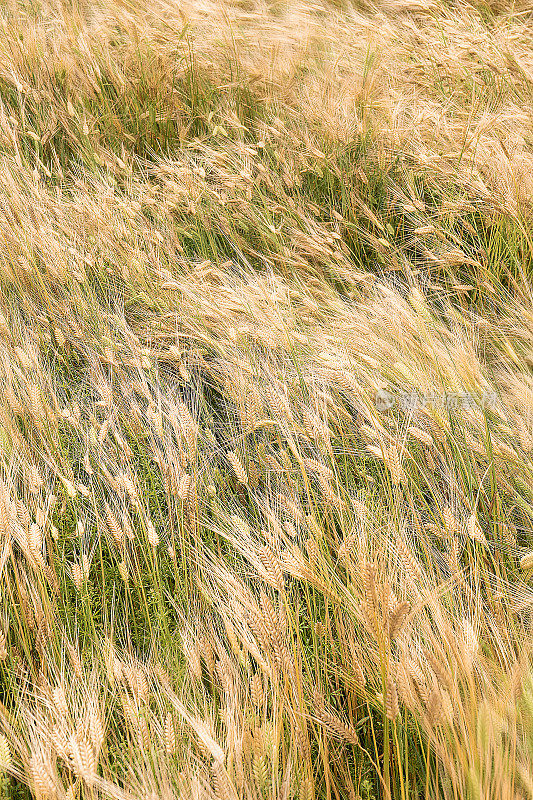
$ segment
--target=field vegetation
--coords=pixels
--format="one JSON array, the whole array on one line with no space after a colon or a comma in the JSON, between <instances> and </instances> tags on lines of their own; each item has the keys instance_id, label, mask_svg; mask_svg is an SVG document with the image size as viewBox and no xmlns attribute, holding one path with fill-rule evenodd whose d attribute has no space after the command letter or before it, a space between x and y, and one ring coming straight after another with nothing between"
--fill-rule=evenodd
<instances>
[{"instance_id":1,"label":"field vegetation","mask_svg":"<svg viewBox=\"0 0 533 800\"><path fill-rule=\"evenodd\" d=\"M522 800L533 798L533 207L533 16L529 5L441 0L287 0L1 0L0 11L0 786L3 798L57 800Z\"/></svg>"}]
</instances>

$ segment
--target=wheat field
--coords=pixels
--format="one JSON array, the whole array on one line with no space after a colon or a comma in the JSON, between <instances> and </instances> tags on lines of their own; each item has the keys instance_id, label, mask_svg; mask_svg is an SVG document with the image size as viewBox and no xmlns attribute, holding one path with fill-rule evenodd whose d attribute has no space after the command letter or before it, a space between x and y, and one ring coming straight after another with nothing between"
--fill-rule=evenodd
<instances>
[{"instance_id":1,"label":"wheat field","mask_svg":"<svg viewBox=\"0 0 533 800\"><path fill-rule=\"evenodd\" d=\"M458 0L335 0L1 0L0 22L0 797L45 800L522 800L533 796L533 7L501 0L468 4Z\"/></svg>"}]
</instances>

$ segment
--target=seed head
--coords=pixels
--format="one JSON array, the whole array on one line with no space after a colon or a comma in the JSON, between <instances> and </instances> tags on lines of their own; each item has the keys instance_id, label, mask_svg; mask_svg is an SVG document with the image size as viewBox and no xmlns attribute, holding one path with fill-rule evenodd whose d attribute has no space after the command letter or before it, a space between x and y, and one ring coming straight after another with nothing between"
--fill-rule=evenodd
<instances>
[{"instance_id":1,"label":"seed head","mask_svg":"<svg viewBox=\"0 0 533 800\"><path fill-rule=\"evenodd\" d=\"M151 520L147 520L147 535L148 541L151 546L155 548L159 543L159 538L154 526Z\"/></svg>"},{"instance_id":2,"label":"seed head","mask_svg":"<svg viewBox=\"0 0 533 800\"><path fill-rule=\"evenodd\" d=\"M525 571L533 569L533 551L531 551L522 556L520 560L520 568Z\"/></svg>"},{"instance_id":3,"label":"seed head","mask_svg":"<svg viewBox=\"0 0 533 800\"><path fill-rule=\"evenodd\" d=\"M248 480L247 475L241 462L239 458L235 452L231 451L225 454L228 461L232 467L236 477L239 482L244 485L248 485Z\"/></svg>"},{"instance_id":4,"label":"seed head","mask_svg":"<svg viewBox=\"0 0 533 800\"><path fill-rule=\"evenodd\" d=\"M469 537L474 541L476 541L483 545L487 545L487 541L482 531L477 518L476 514L472 513L469 517L467 523L467 532Z\"/></svg>"},{"instance_id":5,"label":"seed head","mask_svg":"<svg viewBox=\"0 0 533 800\"><path fill-rule=\"evenodd\" d=\"M4 734L0 734L0 775L4 775L10 770L11 766L11 758L9 744L7 739Z\"/></svg>"},{"instance_id":6,"label":"seed head","mask_svg":"<svg viewBox=\"0 0 533 800\"><path fill-rule=\"evenodd\" d=\"M395 682L391 679L387 680L386 705L386 715L388 719L392 721L395 720L399 712L399 708L397 690Z\"/></svg>"}]
</instances>

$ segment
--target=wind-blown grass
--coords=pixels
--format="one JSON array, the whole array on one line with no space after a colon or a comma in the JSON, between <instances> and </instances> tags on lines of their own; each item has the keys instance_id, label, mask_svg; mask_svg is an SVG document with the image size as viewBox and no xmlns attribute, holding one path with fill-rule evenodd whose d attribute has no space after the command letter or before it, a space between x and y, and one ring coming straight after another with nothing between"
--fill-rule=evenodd
<instances>
[{"instance_id":1,"label":"wind-blown grass","mask_svg":"<svg viewBox=\"0 0 533 800\"><path fill-rule=\"evenodd\" d=\"M4 797L109 800L351 800L431 798L525 800L533 795L533 679L532 675L533 359L531 182L533 127L529 110L533 80L532 23L528 7L432 2L349 3L159 2L30 3L12 1L0 8L0 766Z\"/></svg>"}]
</instances>

